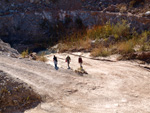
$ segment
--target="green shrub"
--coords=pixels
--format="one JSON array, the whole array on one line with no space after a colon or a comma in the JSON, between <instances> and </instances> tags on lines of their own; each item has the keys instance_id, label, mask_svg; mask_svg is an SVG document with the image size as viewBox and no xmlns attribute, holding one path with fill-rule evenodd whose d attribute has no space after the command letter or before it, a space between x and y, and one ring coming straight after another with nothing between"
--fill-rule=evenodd
<instances>
[{"instance_id":1,"label":"green shrub","mask_svg":"<svg viewBox=\"0 0 150 113\"><path fill-rule=\"evenodd\" d=\"M111 36L113 35L117 40L121 40L118 38L122 37L126 39L127 38L129 38L130 33L130 29L129 25L128 25L126 20L122 20L122 21L117 23L117 24L114 25L114 24L111 25L109 21L106 25L102 26L98 26L94 27L91 29L87 31L87 36L91 39L95 39L108 38L111 34Z\"/></svg>"},{"instance_id":2,"label":"green shrub","mask_svg":"<svg viewBox=\"0 0 150 113\"><path fill-rule=\"evenodd\" d=\"M130 35L130 29L129 25L128 25L126 20L122 20L122 22L118 22L116 25L112 25L112 35L114 35L116 39L120 38L121 37L125 38L123 39L128 39ZM121 39L119 39L119 40L120 40Z\"/></svg>"},{"instance_id":3,"label":"green shrub","mask_svg":"<svg viewBox=\"0 0 150 113\"><path fill-rule=\"evenodd\" d=\"M150 50L150 40L148 40L148 38L150 35L150 31L146 31L144 32L140 35L138 40L137 43L137 44L140 46L139 51L145 51Z\"/></svg>"}]
</instances>

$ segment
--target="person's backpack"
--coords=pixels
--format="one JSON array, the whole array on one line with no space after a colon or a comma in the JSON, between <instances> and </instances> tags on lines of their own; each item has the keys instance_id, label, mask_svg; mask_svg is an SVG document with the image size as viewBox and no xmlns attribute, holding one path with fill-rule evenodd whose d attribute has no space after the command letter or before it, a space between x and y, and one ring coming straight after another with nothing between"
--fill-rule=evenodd
<instances>
[{"instance_id":1,"label":"person's backpack","mask_svg":"<svg viewBox=\"0 0 150 113\"><path fill-rule=\"evenodd\" d=\"M66 62L69 62L70 61L70 57L69 56L66 58Z\"/></svg>"}]
</instances>

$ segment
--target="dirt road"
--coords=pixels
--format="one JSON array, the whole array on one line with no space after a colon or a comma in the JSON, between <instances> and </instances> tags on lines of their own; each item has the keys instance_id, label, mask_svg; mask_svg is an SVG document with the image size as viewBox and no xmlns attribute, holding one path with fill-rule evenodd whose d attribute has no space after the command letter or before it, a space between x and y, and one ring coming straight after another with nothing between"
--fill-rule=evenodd
<instances>
[{"instance_id":1,"label":"dirt road","mask_svg":"<svg viewBox=\"0 0 150 113\"><path fill-rule=\"evenodd\" d=\"M36 92L43 96L44 102L35 108L27 111L24 113L150 113L150 70L139 66L140 65L134 62L124 61L115 61L114 59L108 60L94 60L89 58L88 54L84 54L83 60L84 64L83 65L84 69L88 72L88 75L81 76L77 75L71 70L67 70L67 65L65 61L66 53L62 54L57 54L59 63L59 69L60 70L56 71L53 66L53 60L52 62L53 55L46 56L49 58L48 64L42 63L43 62L32 61L21 59L15 59L8 57L0 56L0 69L9 74L15 78L18 78L30 85ZM80 66L77 61L78 59L78 53L73 55L70 55L72 60L71 61L71 67L74 71L76 69Z\"/></svg>"}]
</instances>

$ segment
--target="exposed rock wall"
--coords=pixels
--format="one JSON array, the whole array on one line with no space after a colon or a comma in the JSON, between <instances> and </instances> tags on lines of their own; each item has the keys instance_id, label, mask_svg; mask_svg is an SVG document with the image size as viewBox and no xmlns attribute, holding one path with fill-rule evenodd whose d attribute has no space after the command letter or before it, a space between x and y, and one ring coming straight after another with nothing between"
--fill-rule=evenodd
<instances>
[{"instance_id":1,"label":"exposed rock wall","mask_svg":"<svg viewBox=\"0 0 150 113\"><path fill-rule=\"evenodd\" d=\"M2 0L0 3L0 38L9 43L19 51L23 50L27 48L34 48L35 46L40 47L46 47L48 43L50 38L59 38L56 33L55 35L53 27L57 27L58 20L65 24L65 21L66 15L70 17L73 21L72 25L76 23L75 22L76 18L81 18L84 25L89 27L93 25L102 24L108 21L115 23L122 20L122 19L126 19L130 24L132 28L133 27L139 31L139 32L143 30L150 30L150 18L131 14L127 13L122 14L118 12L107 12L107 9L105 12L101 11L91 11L92 9L89 11L86 7L88 4L90 8L91 7L95 5L97 8L97 4L100 3L100 7L109 3L114 4L123 2L122 0L109 0L109 2L105 2L104 0L95 0L91 1L91 0L86 1L74 0L66 1L68 0L58 0L56 3L52 0L25 0L27 1L21 0ZM129 2L129 0L125 0L124 2ZM42 43L42 45L40 44L38 43Z\"/></svg>"},{"instance_id":2,"label":"exposed rock wall","mask_svg":"<svg viewBox=\"0 0 150 113\"><path fill-rule=\"evenodd\" d=\"M45 19L51 23L51 25L55 25L57 22L59 20L64 22L65 20L66 15L70 15L69 16L75 23L75 19L80 17L81 18L84 25L89 26L100 24L102 24L109 21L113 23L115 23L122 20L123 19L127 20L130 24L132 28L134 28L138 31L146 30L150 30L150 20L149 18L134 16L136 15L132 15L117 13L105 13L101 12L85 11L59 11L55 12L51 10L46 10L48 11L43 10L45 11L37 11L22 13L9 15L0 17L0 37L7 42L8 42L11 44L22 44L30 46L34 46L40 42L47 42L53 33L53 31L48 28L43 28L43 25L42 25L45 20ZM58 17L58 20L55 19ZM16 46L14 45L13 45L14 47ZM22 48L24 48L23 45Z\"/></svg>"}]
</instances>

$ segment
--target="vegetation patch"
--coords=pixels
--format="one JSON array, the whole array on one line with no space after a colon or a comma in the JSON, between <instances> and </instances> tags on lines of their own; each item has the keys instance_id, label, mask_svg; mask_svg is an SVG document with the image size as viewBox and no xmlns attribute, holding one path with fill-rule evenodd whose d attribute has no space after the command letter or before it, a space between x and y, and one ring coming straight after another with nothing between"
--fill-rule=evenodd
<instances>
[{"instance_id":1,"label":"vegetation patch","mask_svg":"<svg viewBox=\"0 0 150 113\"><path fill-rule=\"evenodd\" d=\"M108 49L102 46L97 47L99 48L95 48L91 51L91 55L95 57L102 56L102 57L106 57L110 55L111 53L112 52Z\"/></svg>"},{"instance_id":2,"label":"vegetation patch","mask_svg":"<svg viewBox=\"0 0 150 113\"><path fill-rule=\"evenodd\" d=\"M27 48L26 50L24 50L21 54L22 58L27 58L29 54L29 52Z\"/></svg>"},{"instance_id":3,"label":"vegetation patch","mask_svg":"<svg viewBox=\"0 0 150 113\"><path fill-rule=\"evenodd\" d=\"M105 57L110 55L112 54L116 54L127 55L135 52L139 52L150 51L150 31L145 31L142 33L138 33L133 29L131 29L129 24L124 20L122 20L122 21L115 24L110 24L110 22L107 23L107 24L100 26L94 26L93 28L79 31L74 33L73 34L63 38L60 42L59 48L60 52L71 51L81 51L79 50L86 51L90 51L92 56L96 57L101 56Z\"/></svg>"},{"instance_id":4,"label":"vegetation patch","mask_svg":"<svg viewBox=\"0 0 150 113\"><path fill-rule=\"evenodd\" d=\"M37 55L34 51L33 53L29 53L28 49L24 51L23 51L21 55L22 58L29 58L31 60L35 60L45 62L49 60L45 57L45 52L41 53L43 54Z\"/></svg>"},{"instance_id":5,"label":"vegetation patch","mask_svg":"<svg viewBox=\"0 0 150 113\"><path fill-rule=\"evenodd\" d=\"M49 60L45 57L45 55L44 51L41 55L36 57L36 60L39 61L45 62Z\"/></svg>"}]
</instances>

